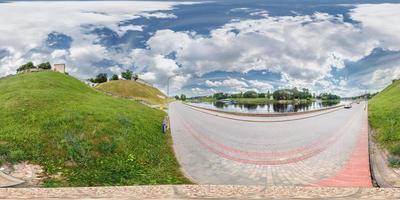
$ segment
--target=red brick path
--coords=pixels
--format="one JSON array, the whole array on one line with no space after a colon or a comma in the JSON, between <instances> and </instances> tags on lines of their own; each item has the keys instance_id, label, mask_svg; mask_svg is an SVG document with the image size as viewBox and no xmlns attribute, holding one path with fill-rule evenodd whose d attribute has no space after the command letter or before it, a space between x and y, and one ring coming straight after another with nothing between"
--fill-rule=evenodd
<instances>
[{"instance_id":1,"label":"red brick path","mask_svg":"<svg viewBox=\"0 0 400 200\"><path fill-rule=\"evenodd\" d=\"M349 161L341 171L337 175L328 178L321 181L316 184L318 186L341 187L373 187L371 179L369 160L368 141L368 133L367 112L365 112L363 116L363 121L360 135L356 146L352 153L351 157Z\"/></svg>"}]
</instances>

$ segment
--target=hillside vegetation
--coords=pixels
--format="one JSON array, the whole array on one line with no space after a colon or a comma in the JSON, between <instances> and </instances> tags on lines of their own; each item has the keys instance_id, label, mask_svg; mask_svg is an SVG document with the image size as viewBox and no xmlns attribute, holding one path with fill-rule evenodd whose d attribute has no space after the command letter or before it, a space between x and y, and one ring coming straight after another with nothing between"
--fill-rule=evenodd
<instances>
[{"instance_id":1,"label":"hillside vegetation","mask_svg":"<svg viewBox=\"0 0 400 200\"><path fill-rule=\"evenodd\" d=\"M0 79L0 162L17 162L25 160L38 164L44 167L46 178L44 186L87 186L110 185L155 184L165 184L188 183L187 179L180 173L178 164L173 154L170 143L170 135L161 134L162 123L165 113L132 101L107 95L93 89L76 79L60 73L52 72L40 72L28 74L21 74Z\"/></svg>"},{"instance_id":2,"label":"hillside vegetation","mask_svg":"<svg viewBox=\"0 0 400 200\"><path fill-rule=\"evenodd\" d=\"M376 137L379 143L390 151L393 155L400 155L400 81L396 81L396 82L389 86L381 92L372 98L369 102L369 119L371 126L375 129L377 133Z\"/></svg>"},{"instance_id":3,"label":"hillside vegetation","mask_svg":"<svg viewBox=\"0 0 400 200\"><path fill-rule=\"evenodd\" d=\"M117 80L108 82L100 84L96 88L100 90L117 96L134 99L143 101L150 104L164 104L168 102L168 100L164 94L156 88L130 80Z\"/></svg>"}]
</instances>

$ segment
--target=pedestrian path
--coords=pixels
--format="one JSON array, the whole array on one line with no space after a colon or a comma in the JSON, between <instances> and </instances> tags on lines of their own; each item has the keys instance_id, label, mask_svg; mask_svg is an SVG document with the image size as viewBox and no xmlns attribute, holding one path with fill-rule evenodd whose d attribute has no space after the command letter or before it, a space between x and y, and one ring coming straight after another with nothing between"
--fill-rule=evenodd
<instances>
[{"instance_id":1,"label":"pedestrian path","mask_svg":"<svg viewBox=\"0 0 400 200\"><path fill-rule=\"evenodd\" d=\"M276 117L266 118L242 116L235 116L224 113L214 113L178 103L172 103L169 109L170 120L175 152L185 174L196 183L203 184L233 184L277 186L336 186L373 187L369 170L368 149L367 112L362 104L356 105L351 109L340 108L302 115L281 117L276 122Z\"/></svg>"}]
</instances>

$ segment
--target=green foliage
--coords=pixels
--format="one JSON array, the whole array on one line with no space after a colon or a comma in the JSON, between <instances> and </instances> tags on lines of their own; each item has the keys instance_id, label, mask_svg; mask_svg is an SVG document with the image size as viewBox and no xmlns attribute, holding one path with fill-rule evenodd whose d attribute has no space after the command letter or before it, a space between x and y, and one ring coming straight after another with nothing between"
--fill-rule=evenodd
<instances>
[{"instance_id":1,"label":"green foliage","mask_svg":"<svg viewBox=\"0 0 400 200\"><path fill-rule=\"evenodd\" d=\"M46 177L50 177L45 182L45 187L73 186L129 185L142 184L176 184L189 182L181 173L171 147L170 135L161 134L161 125L166 113L126 99L109 96L93 89L78 80L60 73L49 71L11 76L0 80L0 146L7 155L4 159L10 162L17 162L23 160L28 160L43 166ZM50 175L62 173L61 179Z\"/></svg>"},{"instance_id":2,"label":"green foliage","mask_svg":"<svg viewBox=\"0 0 400 200\"><path fill-rule=\"evenodd\" d=\"M303 88L300 92L296 87L292 89L283 89L274 91L272 95L275 100L286 100L303 99L311 99L312 97L312 95L307 88Z\"/></svg>"},{"instance_id":3,"label":"green foliage","mask_svg":"<svg viewBox=\"0 0 400 200\"><path fill-rule=\"evenodd\" d=\"M185 101L186 101L186 95L182 94L181 93L180 100Z\"/></svg>"},{"instance_id":4,"label":"green foliage","mask_svg":"<svg viewBox=\"0 0 400 200\"><path fill-rule=\"evenodd\" d=\"M126 80L131 80L133 75L133 72L129 70L125 70L127 71L121 73L122 78L124 78Z\"/></svg>"},{"instance_id":5,"label":"green foliage","mask_svg":"<svg viewBox=\"0 0 400 200\"><path fill-rule=\"evenodd\" d=\"M9 152L9 150L7 146L3 144L0 144L0 157L3 156L8 156Z\"/></svg>"},{"instance_id":6,"label":"green foliage","mask_svg":"<svg viewBox=\"0 0 400 200\"><path fill-rule=\"evenodd\" d=\"M258 96L257 92L253 91L247 91L243 94L243 98L257 98Z\"/></svg>"},{"instance_id":7,"label":"green foliage","mask_svg":"<svg viewBox=\"0 0 400 200\"><path fill-rule=\"evenodd\" d=\"M112 80L119 80L119 78L117 74L113 74L111 78L109 79Z\"/></svg>"},{"instance_id":8,"label":"green foliage","mask_svg":"<svg viewBox=\"0 0 400 200\"><path fill-rule=\"evenodd\" d=\"M51 68L51 64L48 62L44 62L46 63L42 63L37 66L39 69L48 70L52 69Z\"/></svg>"},{"instance_id":9,"label":"green foliage","mask_svg":"<svg viewBox=\"0 0 400 200\"><path fill-rule=\"evenodd\" d=\"M101 73L99 74L93 79L94 78L89 79L90 82L95 83L102 83L107 82L108 78L106 77L109 76L105 73Z\"/></svg>"},{"instance_id":10,"label":"green foliage","mask_svg":"<svg viewBox=\"0 0 400 200\"><path fill-rule=\"evenodd\" d=\"M386 88L373 97L369 102L369 117L368 115L370 124L377 134L376 135L377 141L384 147L390 151L394 155L400 156L400 100L400 81L396 81L391 85Z\"/></svg>"},{"instance_id":11,"label":"green foliage","mask_svg":"<svg viewBox=\"0 0 400 200\"><path fill-rule=\"evenodd\" d=\"M340 98L341 97L333 94L327 93L323 93L321 94L316 98L323 100L339 100Z\"/></svg>"},{"instance_id":12,"label":"green foliage","mask_svg":"<svg viewBox=\"0 0 400 200\"><path fill-rule=\"evenodd\" d=\"M214 98L218 100L224 99L228 98L228 94L220 92L221 93L216 93L213 95L213 99Z\"/></svg>"},{"instance_id":13,"label":"green foliage","mask_svg":"<svg viewBox=\"0 0 400 200\"><path fill-rule=\"evenodd\" d=\"M34 62L29 62L21 66L17 69L17 72L24 71L25 70L32 69L36 68L34 64L32 63Z\"/></svg>"},{"instance_id":14,"label":"green foliage","mask_svg":"<svg viewBox=\"0 0 400 200\"><path fill-rule=\"evenodd\" d=\"M180 98L177 94L174 98L177 100L180 100Z\"/></svg>"},{"instance_id":15,"label":"green foliage","mask_svg":"<svg viewBox=\"0 0 400 200\"><path fill-rule=\"evenodd\" d=\"M391 156L388 158L389 166L392 167L396 168L400 167L400 159L399 157Z\"/></svg>"},{"instance_id":16,"label":"green foliage","mask_svg":"<svg viewBox=\"0 0 400 200\"><path fill-rule=\"evenodd\" d=\"M258 96L260 98L266 98L266 94L264 93L259 93Z\"/></svg>"},{"instance_id":17,"label":"green foliage","mask_svg":"<svg viewBox=\"0 0 400 200\"><path fill-rule=\"evenodd\" d=\"M8 156L8 160L13 163L19 162L27 159L28 157L23 150L18 150L19 149L15 150L11 150Z\"/></svg>"},{"instance_id":18,"label":"green foliage","mask_svg":"<svg viewBox=\"0 0 400 200\"><path fill-rule=\"evenodd\" d=\"M134 80L135 81L137 81L139 79L139 75L137 74L133 74L132 77Z\"/></svg>"}]
</instances>

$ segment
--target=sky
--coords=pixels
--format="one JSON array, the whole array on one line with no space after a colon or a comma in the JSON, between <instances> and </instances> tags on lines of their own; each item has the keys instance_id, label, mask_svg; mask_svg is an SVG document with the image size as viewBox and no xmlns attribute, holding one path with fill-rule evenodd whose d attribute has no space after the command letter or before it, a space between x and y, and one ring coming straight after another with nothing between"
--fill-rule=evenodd
<instances>
[{"instance_id":1,"label":"sky","mask_svg":"<svg viewBox=\"0 0 400 200\"><path fill-rule=\"evenodd\" d=\"M172 1L0 1L0 77L15 73L18 66L32 60L35 64L47 61L53 63L66 63L68 73L80 79L87 79L99 73L118 74L128 69L138 73L140 78L144 79L165 92L170 78L170 95L183 93L189 96L209 95L216 92L240 92L250 90L264 92L293 87L308 88L315 93L330 92L346 97L380 90L391 83L392 79L400 78L400 1L290 0L262 0Z\"/></svg>"}]
</instances>

